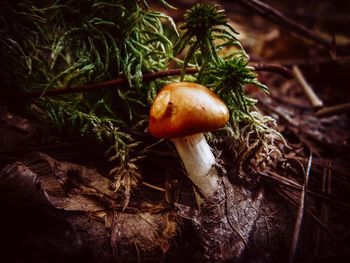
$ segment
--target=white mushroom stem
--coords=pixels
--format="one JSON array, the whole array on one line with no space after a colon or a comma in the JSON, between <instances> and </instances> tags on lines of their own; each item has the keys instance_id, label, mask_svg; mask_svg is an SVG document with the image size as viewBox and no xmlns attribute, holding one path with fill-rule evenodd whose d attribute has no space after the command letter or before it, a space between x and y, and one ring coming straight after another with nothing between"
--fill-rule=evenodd
<instances>
[{"instance_id":1,"label":"white mushroom stem","mask_svg":"<svg viewBox=\"0 0 350 263\"><path fill-rule=\"evenodd\" d=\"M218 188L219 178L215 168L213 167L215 164L215 158L203 134L201 133L188 136L176 138L173 138L172 141L174 143L184 165L190 179L198 188L203 195L206 199L214 194Z\"/></svg>"}]
</instances>

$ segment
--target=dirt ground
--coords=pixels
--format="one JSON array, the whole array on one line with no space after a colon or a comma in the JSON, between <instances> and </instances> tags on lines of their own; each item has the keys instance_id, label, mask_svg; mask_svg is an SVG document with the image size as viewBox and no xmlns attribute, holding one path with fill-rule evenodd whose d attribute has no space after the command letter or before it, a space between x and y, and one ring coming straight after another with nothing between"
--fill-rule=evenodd
<instances>
[{"instance_id":1,"label":"dirt ground","mask_svg":"<svg viewBox=\"0 0 350 263\"><path fill-rule=\"evenodd\" d=\"M258 110L276 119L278 131L282 133L288 144L284 149L283 159L275 167L262 170L258 178L246 178L238 183L235 189L235 204L246 207L248 211L243 215L239 212L226 216L240 222L236 227L244 230L243 238L228 240L235 243L238 262L342 262L350 256L350 119L350 96L348 75L350 71L350 2L344 0L332 1L264 1L282 13L284 17L276 16L260 7L260 13L240 1L219 1L231 20L232 26L240 32L239 38L250 57L251 65L256 67L260 81L268 86L270 94L264 94L253 87L247 87L247 92L258 101ZM150 199L133 200L127 209L111 205L114 194L102 177L111 167L104 157L101 146L79 138L66 137L43 126L29 116L0 106L0 168L1 174L0 215L1 251L0 262L176 262L189 260L200 262L201 258L193 256L195 250L210 253L210 243L199 242L205 233L193 224L200 217L193 211L188 211L186 207L195 206L195 198L189 181L179 179L165 166L156 172L152 170L152 163L142 163L144 177L154 185L163 185L165 191L148 187L142 189L142 195ZM172 16L176 22L181 23L183 11L197 1L183 1L172 3L178 10L161 10ZM160 159L167 166L179 164L173 152L166 152ZM184 189L175 203L172 196L167 195L168 191L180 188ZM232 172L227 164L223 153L222 158L228 174ZM151 6L156 10L162 8L154 0ZM300 30L299 25L307 27L312 34ZM212 222L203 222L199 225L211 227ZM289 24L285 18L297 22L297 26ZM27 193L19 197L17 192ZM1 257L12 259L2 261ZM19 180L18 176L27 178Z\"/></svg>"}]
</instances>

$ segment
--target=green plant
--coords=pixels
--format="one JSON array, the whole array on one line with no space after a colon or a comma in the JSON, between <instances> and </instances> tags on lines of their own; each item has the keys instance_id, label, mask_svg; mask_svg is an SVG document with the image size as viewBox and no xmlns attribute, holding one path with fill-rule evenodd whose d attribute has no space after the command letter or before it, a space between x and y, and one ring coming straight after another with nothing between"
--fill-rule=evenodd
<instances>
[{"instance_id":1,"label":"green plant","mask_svg":"<svg viewBox=\"0 0 350 263\"><path fill-rule=\"evenodd\" d=\"M200 68L196 81L211 88L214 91L224 100L230 111L230 119L229 124L226 128L226 133L231 149L235 154L239 169L239 174L243 171L242 166L247 158L255 158L250 156L255 151L258 157L256 163L260 164L264 160L272 153L276 156L275 160L282 154L276 146L276 141L281 141L285 143L282 135L275 130L275 124L273 118L266 116L262 116L255 106L256 100L251 98L245 94L245 85L253 85L258 87L264 92L268 93L267 86L259 82L253 68L248 65L248 57L235 34L239 34L228 24L228 20L224 12L218 6L207 4L197 4L185 13L185 23L181 28L185 30L175 46L175 52L180 52L184 49L186 45L189 45L188 51L185 56L183 68L185 68L190 61ZM236 50L227 52L232 46L236 46ZM259 165L254 168L258 169Z\"/></svg>"},{"instance_id":2,"label":"green plant","mask_svg":"<svg viewBox=\"0 0 350 263\"><path fill-rule=\"evenodd\" d=\"M179 77L165 77L145 83L142 78L143 74L169 69L169 62L174 61L182 65L182 73L180 80L185 78L208 86L224 100L230 111L231 117L224 136L235 147L231 150L242 149L251 152L255 151L260 143L267 147L266 154L270 154L273 138L281 136L270 125L274 121L256 112L255 101L245 94L244 87L247 84L255 85L267 92L267 87L259 82L256 75L248 65L248 59L237 37L237 33L228 23L228 19L223 11L217 5L197 4L185 13L185 22L181 27L183 34L179 37L177 31L171 18L161 13L150 10L146 1L136 0L127 1L119 0L108 1L92 0L87 1L71 0L58 0L47 6L39 6L30 1L22 1L5 4L0 12L0 18L5 24L4 30L0 31L0 41L4 47L0 52L0 58L7 63L0 77L4 81L3 92L15 88L20 92L42 92L42 97L27 99L27 106L36 116L49 123L59 131L77 133L85 137L93 138L105 146L107 158L115 163L115 167L110 174L116 181L116 187L125 192L125 200L129 200L132 189L143 179L136 162L145 154L139 151L139 145L144 144L142 138L134 136L135 132L143 132L147 126L149 107L159 89L166 83L179 80ZM127 79L128 85L117 85L111 89L106 89L67 94L49 98L44 94L50 90L78 86L110 80L121 76ZM185 74L186 68L190 63L199 69L198 75L190 76ZM165 1L159 0L164 6L171 7ZM12 21L12 16L17 17L11 24L6 21ZM237 49L229 51L232 46Z\"/></svg>"}]
</instances>

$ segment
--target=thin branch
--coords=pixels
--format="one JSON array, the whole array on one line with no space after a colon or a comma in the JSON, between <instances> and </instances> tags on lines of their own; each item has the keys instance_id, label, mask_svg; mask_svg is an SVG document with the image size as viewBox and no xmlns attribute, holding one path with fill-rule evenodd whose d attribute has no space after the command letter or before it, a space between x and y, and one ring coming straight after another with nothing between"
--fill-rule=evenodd
<instances>
[{"instance_id":1,"label":"thin branch","mask_svg":"<svg viewBox=\"0 0 350 263\"><path fill-rule=\"evenodd\" d=\"M350 113L350 103L343 103L345 104L340 104L333 106L325 107L321 109L318 110L315 114L318 118L329 117L335 115L347 113Z\"/></svg>"},{"instance_id":2,"label":"thin branch","mask_svg":"<svg viewBox=\"0 0 350 263\"><path fill-rule=\"evenodd\" d=\"M246 8L254 11L260 15L278 24L287 29L292 31L313 41L314 42L319 44L331 50L334 46L333 40L330 38L325 38L306 27L287 17L281 12L262 2L258 0L237 0L238 3ZM345 46L345 48L349 47Z\"/></svg>"},{"instance_id":3,"label":"thin branch","mask_svg":"<svg viewBox=\"0 0 350 263\"><path fill-rule=\"evenodd\" d=\"M44 96L56 96L66 94L84 92L94 90L98 90L108 88L112 88L117 85L128 84L128 80L121 76L119 78L98 83L88 84L76 87L67 87L56 89L49 90L44 93L40 92L25 93L25 98L34 98ZM283 66L273 63L274 64L254 63L249 63L250 66L254 67L255 71L267 71L279 74L286 78L291 78L292 74L290 70ZM170 69L168 70L155 72L153 73L148 73L143 75L143 81L148 82L160 78L172 76L181 75L181 69ZM186 74L193 74L198 73L199 69L195 68L186 68Z\"/></svg>"},{"instance_id":4,"label":"thin branch","mask_svg":"<svg viewBox=\"0 0 350 263\"><path fill-rule=\"evenodd\" d=\"M319 108L323 106L323 103L316 94L312 88L305 79L305 78L298 66L294 65L292 68L292 70L296 79L299 83L313 108Z\"/></svg>"},{"instance_id":5,"label":"thin branch","mask_svg":"<svg viewBox=\"0 0 350 263\"><path fill-rule=\"evenodd\" d=\"M45 96L54 96L66 94L71 93L76 93L102 89L115 87L117 85L128 84L128 80L123 77L119 77L112 80L106 81L99 83L88 84L77 87L68 87L57 89L49 90L43 94L42 92L29 93L25 94L25 97L29 98ZM150 81L159 78L177 75L181 75L181 69L171 69L169 70L161 71L153 73L143 74L143 81ZM185 72L188 74L198 73L198 69L194 68L188 68Z\"/></svg>"},{"instance_id":6,"label":"thin branch","mask_svg":"<svg viewBox=\"0 0 350 263\"><path fill-rule=\"evenodd\" d=\"M294 65L303 66L312 66L310 67L317 66L321 66L325 65L329 66L338 65L345 65L350 64L350 56L341 56L337 57L333 57L323 58L316 57L318 58L298 59L279 60L277 61L270 61L270 63L276 63L282 65L286 67L290 67Z\"/></svg>"},{"instance_id":7,"label":"thin branch","mask_svg":"<svg viewBox=\"0 0 350 263\"><path fill-rule=\"evenodd\" d=\"M279 64L273 63L267 63L269 64L252 62L248 64L253 67L257 71L266 71L275 73L279 74L285 78L287 79L291 79L293 76L292 71L286 67Z\"/></svg>"},{"instance_id":8,"label":"thin branch","mask_svg":"<svg viewBox=\"0 0 350 263\"><path fill-rule=\"evenodd\" d=\"M144 181L142 181L142 184L145 186L158 191L165 192L165 189L161 187L148 183Z\"/></svg>"},{"instance_id":9,"label":"thin branch","mask_svg":"<svg viewBox=\"0 0 350 263\"><path fill-rule=\"evenodd\" d=\"M305 199L307 190L308 180L311 168L312 160L312 152L310 152L310 154L307 166L305 173L305 177L303 186L300 198L300 202L297 214L297 219L295 224L293 236L292 243L290 250L289 258L288 261L289 263L293 263L298 242L300 233L301 225L304 213Z\"/></svg>"}]
</instances>

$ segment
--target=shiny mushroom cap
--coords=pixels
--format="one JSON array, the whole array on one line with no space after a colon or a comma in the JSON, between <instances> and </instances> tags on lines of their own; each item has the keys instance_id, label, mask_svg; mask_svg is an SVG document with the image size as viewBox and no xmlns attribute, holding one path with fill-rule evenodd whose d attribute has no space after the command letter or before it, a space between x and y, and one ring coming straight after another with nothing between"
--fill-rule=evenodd
<instances>
[{"instance_id":1,"label":"shiny mushroom cap","mask_svg":"<svg viewBox=\"0 0 350 263\"><path fill-rule=\"evenodd\" d=\"M159 138L171 139L214 130L224 126L227 122L229 118L229 113L228 109L222 100L214 93L203 85L189 82L179 82L170 84L166 86L159 92L152 105L150 111L149 130L152 135Z\"/></svg>"}]
</instances>

